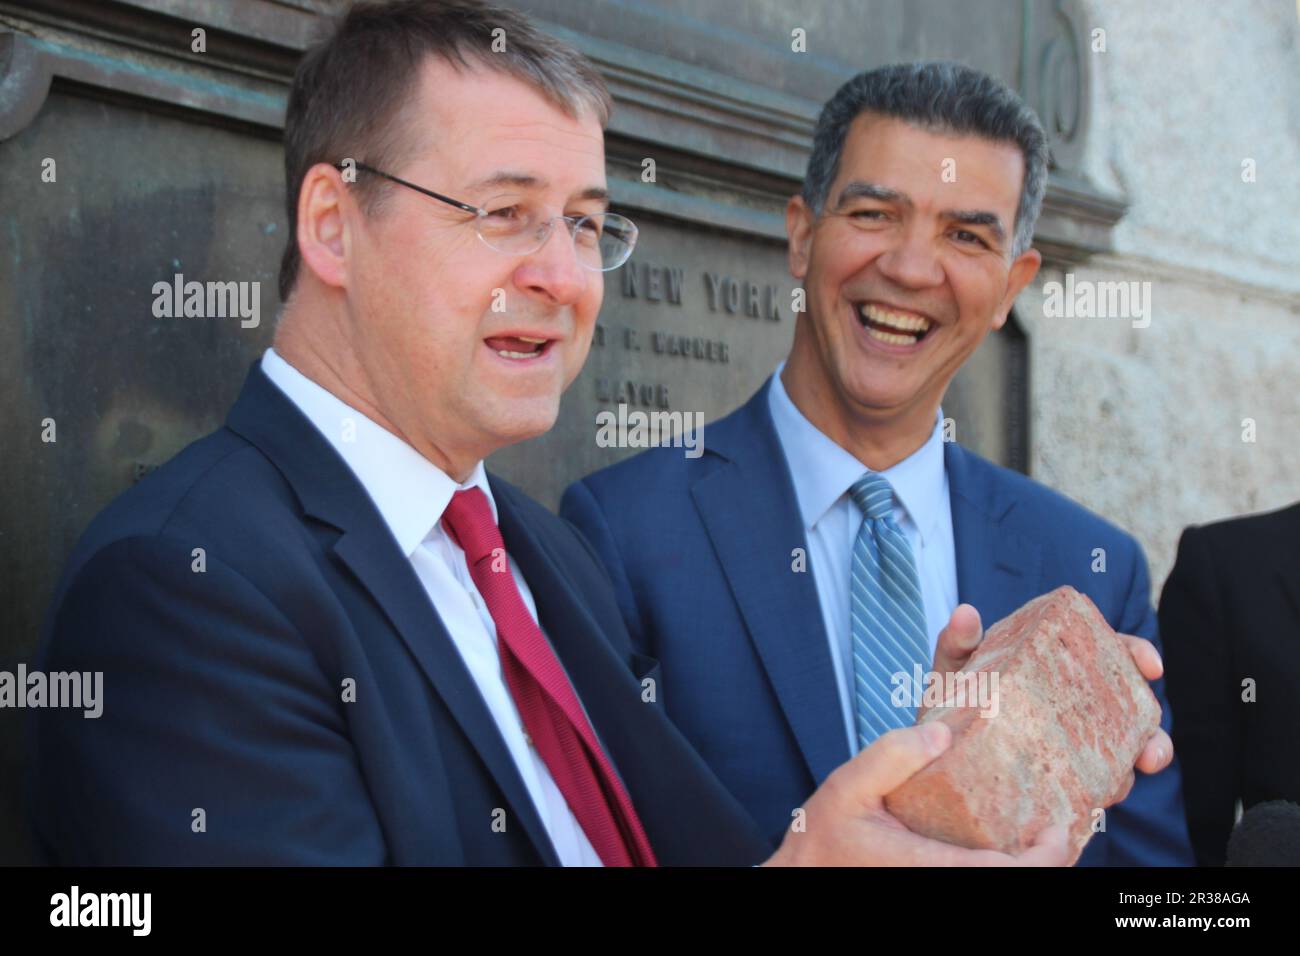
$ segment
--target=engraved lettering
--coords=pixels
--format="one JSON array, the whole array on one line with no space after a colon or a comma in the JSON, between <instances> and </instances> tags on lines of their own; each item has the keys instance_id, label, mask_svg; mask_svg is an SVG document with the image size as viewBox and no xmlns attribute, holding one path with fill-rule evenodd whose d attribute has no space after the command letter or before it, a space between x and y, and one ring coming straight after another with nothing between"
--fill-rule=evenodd
<instances>
[{"instance_id":1,"label":"engraved lettering","mask_svg":"<svg viewBox=\"0 0 1300 956\"><path fill-rule=\"evenodd\" d=\"M638 263L633 260L627 262L622 270L622 288L624 297L636 298L639 293L638 276Z\"/></svg>"},{"instance_id":2,"label":"engraved lettering","mask_svg":"<svg viewBox=\"0 0 1300 956\"><path fill-rule=\"evenodd\" d=\"M765 286L765 314L768 319L774 321L780 321L779 295L779 291L777 287L772 285Z\"/></svg>"},{"instance_id":3,"label":"engraved lettering","mask_svg":"<svg viewBox=\"0 0 1300 956\"><path fill-rule=\"evenodd\" d=\"M723 280L725 287L725 305L727 313L735 313L739 309L741 300L741 291L739 283L729 277L725 277Z\"/></svg>"},{"instance_id":4,"label":"engraved lettering","mask_svg":"<svg viewBox=\"0 0 1300 956\"><path fill-rule=\"evenodd\" d=\"M669 302L680 305L682 302L683 270L679 268L669 268L666 270L668 286L667 293L667 298Z\"/></svg>"},{"instance_id":5,"label":"engraved lettering","mask_svg":"<svg viewBox=\"0 0 1300 956\"><path fill-rule=\"evenodd\" d=\"M719 309L721 296L720 291L721 282L718 276L713 273L706 271L704 274L706 289L708 296L708 306L710 311L717 312Z\"/></svg>"}]
</instances>

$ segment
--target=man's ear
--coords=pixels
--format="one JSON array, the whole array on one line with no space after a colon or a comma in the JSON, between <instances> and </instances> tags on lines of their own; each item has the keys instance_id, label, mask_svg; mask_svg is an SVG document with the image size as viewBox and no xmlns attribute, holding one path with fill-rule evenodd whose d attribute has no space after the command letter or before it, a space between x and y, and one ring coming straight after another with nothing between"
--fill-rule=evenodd
<instances>
[{"instance_id":1,"label":"man's ear","mask_svg":"<svg viewBox=\"0 0 1300 956\"><path fill-rule=\"evenodd\" d=\"M786 210L786 221L788 240L787 252L790 272L794 278L802 280L807 273L815 216L800 195L795 195L789 200Z\"/></svg>"},{"instance_id":2,"label":"man's ear","mask_svg":"<svg viewBox=\"0 0 1300 956\"><path fill-rule=\"evenodd\" d=\"M346 223L349 214L355 207L338 170L326 163L318 163L308 170L299 193L297 213L297 240L302 261L324 284L336 287L345 286L347 273L346 244Z\"/></svg>"},{"instance_id":3,"label":"man's ear","mask_svg":"<svg viewBox=\"0 0 1300 956\"><path fill-rule=\"evenodd\" d=\"M1006 291L994 318L992 329L997 330L1003 327L1018 295L1036 276L1041 265L1042 257L1036 249L1030 248L1023 253L1013 262L1009 271Z\"/></svg>"}]
</instances>

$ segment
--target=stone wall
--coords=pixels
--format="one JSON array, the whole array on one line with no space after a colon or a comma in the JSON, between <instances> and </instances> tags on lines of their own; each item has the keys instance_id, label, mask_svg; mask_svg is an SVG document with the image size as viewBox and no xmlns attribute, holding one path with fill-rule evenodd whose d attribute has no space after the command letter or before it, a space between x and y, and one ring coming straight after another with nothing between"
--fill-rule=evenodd
<instances>
[{"instance_id":1,"label":"stone wall","mask_svg":"<svg viewBox=\"0 0 1300 956\"><path fill-rule=\"evenodd\" d=\"M1018 305L1031 341L1031 474L1134 532L1148 552L1155 594L1171 568L1182 528L1242 513L1275 509L1300 499L1300 193L1300 12L1292 0L1224 4L1207 0L1136 4L1122 0L1090 0L1084 6L1089 27L1105 29L1106 52L1092 54L1092 127L1084 167L1091 180L1124 194L1130 206L1113 231L1114 254L1095 257L1085 267L1052 263ZM1150 322L1142 318L1048 318L1043 311L1043 287L1068 272L1079 282L1150 282ZM1254 160L1254 182L1243 182L1244 160ZM1255 441L1242 440L1246 419L1254 420Z\"/></svg>"}]
</instances>

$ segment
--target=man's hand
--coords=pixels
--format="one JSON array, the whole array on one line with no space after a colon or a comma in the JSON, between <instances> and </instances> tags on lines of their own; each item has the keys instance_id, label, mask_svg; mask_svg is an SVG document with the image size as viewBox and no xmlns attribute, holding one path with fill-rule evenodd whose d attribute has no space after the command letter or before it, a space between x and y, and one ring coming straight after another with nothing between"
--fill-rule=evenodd
<instances>
[{"instance_id":1,"label":"man's hand","mask_svg":"<svg viewBox=\"0 0 1300 956\"><path fill-rule=\"evenodd\" d=\"M1067 866L1073 856L1065 827L1054 826L1041 833L1036 843L1018 857L991 850L971 850L928 839L910 831L885 810L882 798L939 756L951 744L951 733L945 724L934 722L890 731L831 774L807 802L775 854L763 865L824 866L995 866L1012 865Z\"/></svg>"},{"instance_id":2,"label":"man's hand","mask_svg":"<svg viewBox=\"0 0 1300 956\"><path fill-rule=\"evenodd\" d=\"M947 626L939 633L932 669L935 674L944 675L964 670L970 658L981 642L984 634L979 611L970 604L959 604L954 610ZM918 710L918 719L929 709L922 705Z\"/></svg>"},{"instance_id":3,"label":"man's hand","mask_svg":"<svg viewBox=\"0 0 1300 956\"><path fill-rule=\"evenodd\" d=\"M978 610L968 604L960 604L954 611L948 624L939 635L933 666L934 673L944 675L963 670L983 639L983 631ZM1173 751L1172 740L1163 729L1157 728L1136 761L1135 768L1151 775L1164 769L1172 761ZM1132 635L1118 634L1119 638L1125 643L1144 678L1151 682L1158 679L1163 675L1163 665L1159 654L1151 642ZM1119 802L1126 797L1134 782L1134 774L1130 773L1124 786L1113 802ZM918 719L928 710L923 705L918 710Z\"/></svg>"}]
</instances>

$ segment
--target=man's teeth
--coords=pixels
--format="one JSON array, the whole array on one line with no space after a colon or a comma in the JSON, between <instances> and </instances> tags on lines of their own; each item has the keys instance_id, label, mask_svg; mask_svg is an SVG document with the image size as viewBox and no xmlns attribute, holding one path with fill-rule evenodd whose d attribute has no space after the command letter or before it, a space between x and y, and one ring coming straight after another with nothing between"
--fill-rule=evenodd
<instances>
[{"instance_id":1,"label":"man's teeth","mask_svg":"<svg viewBox=\"0 0 1300 956\"><path fill-rule=\"evenodd\" d=\"M879 340L890 344L903 345L908 345L915 344L918 340L916 336L882 332L867 325L866 330L869 335Z\"/></svg>"},{"instance_id":2,"label":"man's teeth","mask_svg":"<svg viewBox=\"0 0 1300 956\"><path fill-rule=\"evenodd\" d=\"M488 340L488 344L503 357L513 359L532 359L544 353L547 341L546 337L512 336L503 336ZM520 350L499 347L502 345L519 343L537 347ZM495 346L491 345L494 340L498 344Z\"/></svg>"},{"instance_id":3,"label":"man's teeth","mask_svg":"<svg viewBox=\"0 0 1300 956\"><path fill-rule=\"evenodd\" d=\"M878 324L885 325L906 332L914 332L927 330L932 323L924 317L907 315L893 312L873 305L868 304L859 307L859 311L867 318Z\"/></svg>"},{"instance_id":4,"label":"man's teeth","mask_svg":"<svg viewBox=\"0 0 1300 956\"><path fill-rule=\"evenodd\" d=\"M915 344L930 328L932 323L924 317L900 314L869 304L858 306L858 315L869 335L878 340L889 344L902 345Z\"/></svg>"}]
</instances>

